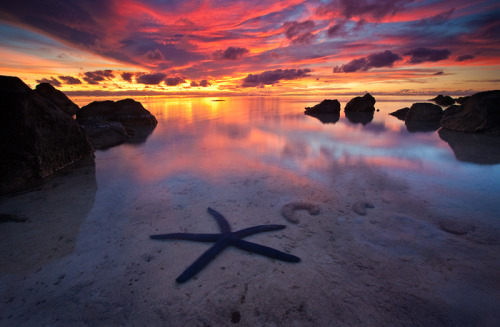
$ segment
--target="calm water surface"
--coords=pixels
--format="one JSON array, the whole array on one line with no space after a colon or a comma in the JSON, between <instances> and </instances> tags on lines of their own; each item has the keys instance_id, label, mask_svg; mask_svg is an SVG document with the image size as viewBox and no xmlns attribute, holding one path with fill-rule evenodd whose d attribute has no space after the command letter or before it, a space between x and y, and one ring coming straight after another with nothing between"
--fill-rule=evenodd
<instances>
[{"instance_id":1,"label":"calm water surface","mask_svg":"<svg viewBox=\"0 0 500 327\"><path fill-rule=\"evenodd\" d=\"M437 131L410 132L403 122L387 114L416 102L424 102L426 97L377 97L376 108L380 109L370 122L356 123L345 117L343 111L337 123L323 123L318 119L303 114L304 107L314 105L323 99L312 97L233 97L218 101L214 98L144 98L138 100L157 117L159 124L144 143L123 145L104 151L96 151L96 171L99 190L96 197L107 190L112 193L118 188L123 196L128 190L146 188L151 193L165 181L180 178L192 178L209 184L230 187L230 181L257 173L264 172L288 178L295 176L321 183L327 183L336 165L364 165L409 183L415 191L427 195L430 203L438 210L468 212L477 219L484 219L499 225L500 167L499 143L474 141L475 137L453 138L454 151L440 136ZM339 98L343 109L349 98ZM81 106L92 99L77 99ZM204 194L189 194L195 200Z\"/></svg>"}]
</instances>

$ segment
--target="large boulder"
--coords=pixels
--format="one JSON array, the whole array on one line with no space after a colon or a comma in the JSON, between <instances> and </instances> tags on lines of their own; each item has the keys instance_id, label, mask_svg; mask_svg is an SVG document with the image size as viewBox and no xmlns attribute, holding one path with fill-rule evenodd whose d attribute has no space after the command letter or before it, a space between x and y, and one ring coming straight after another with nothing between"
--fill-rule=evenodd
<instances>
[{"instance_id":1,"label":"large boulder","mask_svg":"<svg viewBox=\"0 0 500 327\"><path fill-rule=\"evenodd\" d=\"M127 142L131 137L122 123L114 121L108 121L98 118L87 118L85 119L80 119L78 122L82 128L86 131L87 135L95 149L105 149Z\"/></svg>"},{"instance_id":2,"label":"large boulder","mask_svg":"<svg viewBox=\"0 0 500 327\"><path fill-rule=\"evenodd\" d=\"M62 110L67 114L72 117L75 115L79 108L76 104L71 101L64 93L54 88L51 84L47 83L39 83L35 88L36 93L51 101Z\"/></svg>"},{"instance_id":3,"label":"large boulder","mask_svg":"<svg viewBox=\"0 0 500 327\"><path fill-rule=\"evenodd\" d=\"M451 114L447 114L441 121L441 126L448 129L458 131L469 133L484 133L496 135L500 135L500 90L495 90L493 91L489 91L477 93L471 96L459 109L455 109Z\"/></svg>"},{"instance_id":4,"label":"large boulder","mask_svg":"<svg viewBox=\"0 0 500 327\"><path fill-rule=\"evenodd\" d=\"M440 106L430 103L414 103L410 108L405 117L405 122L411 121L428 122L439 122L443 115L443 110Z\"/></svg>"},{"instance_id":5,"label":"large boulder","mask_svg":"<svg viewBox=\"0 0 500 327\"><path fill-rule=\"evenodd\" d=\"M375 109L374 105L376 101L375 98L368 93L367 93L362 97L356 97L350 100L346 105L344 111L347 112L373 112L376 110Z\"/></svg>"},{"instance_id":6,"label":"large boulder","mask_svg":"<svg viewBox=\"0 0 500 327\"><path fill-rule=\"evenodd\" d=\"M500 139L499 137L487 134L475 133L465 133L442 128L438 132L440 138L448 143L454 153L458 161L469 162L479 164L487 164L491 165L496 164L500 164Z\"/></svg>"},{"instance_id":7,"label":"large boulder","mask_svg":"<svg viewBox=\"0 0 500 327\"><path fill-rule=\"evenodd\" d=\"M157 122L156 118L148 110L143 107L141 103L131 99L123 99L125 100L113 101L109 100L105 101L95 101L81 108L76 114L77 120L92 118L102 119L108 121L113 121L122 123L125 127L132 126L156 126Z\"/></svg>"},{"instance_id":8,"label":"large boulder","mask_svg":"<svg viewBox=\"0 0 500 327\"><path fill-rule=\"evenodd\" d=\"M399 109L389 114L399 119L404 121L408 112L411 109L407 107L404 108L400 109Z\"/></svg>"},{"instance_id":9,"label":"large boulder","mask_svg":"<svg viewBox=\"0 0 500 327\"><path fill-rule=\"evenodd\" d=\"M449 106L454 104L455 102L455 101L452 97L448 96L449 95L444 96L440 94L441 95L439 95L429 101L433 101L437 104L441 106Z\"/></svg>"},{"instance_id":10,"label":"large boulder","mask_svg":"<svg viewBox=\"0 0 500 327\"><path fill-rule=\"evenodd\" d=\"M40 183L44 178L58 170L83 158L91 156L94 150L87 137L76 121L63 111L57 104L33 91L17 77L0 76L0 96L1 100L0 113L0 194L17 191Z\"/></svg>"},{"instance_id":11,"label":"large boulder","mask_svg":"<svg viewBox=\"0 0 500 327\"><path fill-rule=\"evenodd\" d=\"M320 114L339 114L341 109L341 106L339 101L335 99L335 100L326 99L321 102L322 103L317 104L312 107L306 107L304 113L309 115Z\"/></svg>"}]
</instances>

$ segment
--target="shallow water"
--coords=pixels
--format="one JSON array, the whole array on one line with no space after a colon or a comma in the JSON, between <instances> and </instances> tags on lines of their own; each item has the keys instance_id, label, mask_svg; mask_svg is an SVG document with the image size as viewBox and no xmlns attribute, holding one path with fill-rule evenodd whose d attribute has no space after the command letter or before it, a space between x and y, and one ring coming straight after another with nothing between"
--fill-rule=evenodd
<instances>
[{"instance_id":1,"label":"shallow water","mask_svg":"<svg viewBox=\"0 0 500 327\"><path fill-rule=\"evenodd\" d=\"M40 187L0 199L0 213L26 216L29 222L0 224L0 324L84 325L199 325L228 323L231 311L238 310L249 325L279 325L289 320L304 325L328 325L329 313L335 312L346 325L358 325L370 317L376 326L382 314L374 308L397 298L397 305L384 310L394 325L414 319L412 313L389 311L412 304L421 317L415 325L433 325L436 321L458 323L500 321L498 314L492 314L499 303L496 270L500 265L497 237L500 226L500 174L499 145L492 139L452 136L454 149L435 131L410 132L403 122L387 114L426 98L377 97L376 111L371 122L353 123L342 112L337 123L325 123L302 112L323 99L312 97L232 97L218 101L214 98L137 98L160 121L152 133L134 142L96 152L95 159L65 170ZM301 265L282 265L230 250L186 285L176 285L174 281L184 268L201 254L207 246L186 242L166 243L151 241L148 235L172 232L217 232L217 226L205 209L211 206L225 215L234 230L260 224L288 224L284 234L259 235L255 241L301 256ZM292 201L308 201L321 205L322 213L317 219L300 212L298 226L286 222L280 214L281 206ZM375 203L366 216L353 214L352 205L360 200ZM274 308L268 298L294 305L295 310ZM373 298L373 303L355 302L353 294L364 299ZM278 282L273 277L277 270L288 277ZM410 297L395 289L415 289ZM373 293L367 287L375 283L381 287ZM81 106L93 100L82 98L76 101ZM339 98L343 108L349 98ZM448 309L435 312L441 304ZM269 294L264 301L262 288Z\"/></svg>"}]
</instances>

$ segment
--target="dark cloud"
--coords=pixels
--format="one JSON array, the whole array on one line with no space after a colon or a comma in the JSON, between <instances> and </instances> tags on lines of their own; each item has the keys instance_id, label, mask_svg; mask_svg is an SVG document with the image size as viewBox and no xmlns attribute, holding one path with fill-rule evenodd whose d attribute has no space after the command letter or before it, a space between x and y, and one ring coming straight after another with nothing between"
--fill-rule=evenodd
<instances>
[{"instance_id":1,"label":"dark cloud","mask_svg":"<svg viewBox=\"0 0 500 327\"><path fill-rule=\"evenodd\" d=\"M98 83L107 79L108 80L114 77L113 71L111 70L97 70L99 71L85 72L84 75L83 80L87 82L89 84L95 85L100 84Z\"/></svg>"},{"instance_id":2,"label":"dark cloud","mask_svg":"<svg viewBox=\"0 0 500 327\"><path fill-rule=\"evenodd\" d=\"M446 49L434 49L426 48L420 47L422 48L417 48L402 54L406 56L410 56L409 63L413 64L417 64L425 62L435 62L440 61L446 59L450 56L451 52Z\"/></svg>"},{"instance_id":3,"label":"dark cloud","mask_svg":"<svg viewBox=\"0 0 500 327\"><path fill-rule=\"evenodd\" d=\"M396 61L402 60L402 57L397 54L390 51L391 50L385 50L387 51L372 54L366 57L355 59L348 63L341 66L334 67L333 72L338 73L344 72L345 73L360 71L366 71L372 68L388 67L392 67Z\"/></svg>"},{"instance_id":4,"label":"dark cloud","mask_svg":"<svg viewBox=\"0 0 500 327\"><path fill-rule=\"evenodd\" d=\"M242 87L255 87L259 86L276 84L281 80L290 80L297 79L311 75L307 74L312 71L309 69L284 69L286 70L278 69L270 71L265 71L260 74L251 74L247 75L243 81Z\"/></svg>"},{"instance_id":5,"label":"dark cloud","mask_svg":"<svg viewBox=\"0 0 500 327\"><path fill-rule=\"evenodd\" d=\"M435 76L443 75L445 73L443 71L439 71L433 74Z\"/></svg>"},{"instance_id":6,"label":"dark cloud","mask_svg":"<svg viewBox=\"0 0 500 327\"><path fill-rule=\"evenodd\" d=\"M134 75L134 73L128 72L123 72L121 75L121 76L123 80L128 82L130 83L132 82L132 78Z\"/></svg>"},{"instance_id":7,"label":"dark cloud","mask_svg":"<svg viewBox=\"0 0 500 327\"><path fill-rule=\"evenodd\" d=\"M167 74L161 73L154 73L152 74L140 74L142 75L136 77L137 83L145 84L150 85L156 85L160 83L165 79L166 75Z\"/></svg>"},{"instance_id":8,"label":"dark cloud","mask_svg":"<svg viewBox=\"0 0 500 327\"><path fill-rule=\"evenodd\" d=\"M414 2L414 0L359 0L355 1L349 0L333 0L318 8L318 14L336 14L340 11L340 15L346 18L359 17L361 18L366 17L371 17L377 20L379 20L387 16L393 15L402 10L408 4Z\"/></svg>"},{"instance_id":9,"label":"dark cloud","mask_svg":"<svg viewBox=\"0 0 500 327\"><path fill-rule=\"evenodd\" d=\"M311 43L315 36L311 32L315 27L315 22L311 20L307 20L303 22L291 21L285 22L283 25L285 32L286 37L291 40L293 44L306 44Z\"/></svg>"},{"instance_id":10,"label":"dark cloud","mask_svg":"<svg viewBox=\"0 0 500 327\"><path fill-rule=\"evenodd\" d=\"M51 79L43 78L39 80L36 80L38 84L39 83L48 83L56 87L60 87L62 85L61 82L53 77L49 78Z\"/></svg>"},{"instance_id":11,"label":"dark cloud","mask_svg":"<svg viewBox=\"0 0 500 327\"><path fill-rule=\"evenodd\" d=\"M245 48L235 47L229 47L225 50L219 50L215 51L212 55L212 58L216 60L238 60L242 58L245 54L249 53L249 50Z\"/></svg>"},{"instance_id":12,"label":"dark cloud","mask_svg":"<svg viewBox=\"0 0 500 327\"><path fill-rule=\"evenodd\" d=\"M207 87L212 85L206 80L201 80L199 85L202 87Z\"/></svg>"},{"instance_id":13,"label":"dark cloud","mask_svg":"<svg viewBox=\"0 0 500 327\"><path fill-rule=\"evenodd\" d=\"M458 57L457 56L456 61L458 61L459 62L471 60L475 58L475 56L471 55L463 55Z\"/></svg>"},{"instance_id":14,"label":"dark cloud","mask_svg":"<svg viewBox=\"0 0 500 327\"><path fill-rule=\"evenodd\" d=\"M332 26L328 28L327 32L327 36L331 38L334 37L336 37L343 36L346 30L345 23L345 21L341 21L343 22L338 22L336 23Z\"/></svg>"},{"instance_id":15,"label":"dark cloud","mask_svg":"<svg viewBox=\"0 0 500 327\"><path fill-rule=\"evenodd\" d=\"M165 56L163 54L160 50L156 48L156 49L148 51L145 54L145 58L149 61L163 61L165 60Z\"/></svg>"},{"instance_id":16,"label":"dark cloud","mask_svg":"<svg viewBox=\"0 0 500 327\"><path fill-rule=\"evenodd\" d=\"M197 87L200 85L195 81L191 81L190 86L193 87Z\"/></svg>"},{"instance_id":17,"label":"dark cloud","mask_svg":"<svg viewBox=\"0 0 500 327\"><path fill-rule=\"evenodd\" d=\"M164 79L166 85L169 86L176 86L178 85L186 82L184 78L180 77L169 77Z\"/></svg>"},{"instance_id":18,"label":"dark cloud","mask_svg":"<svg viewBox=\"0 0 500 327\"><path fill-rule=\"evenodd\" d=\"M81 80L75 77L71 76L58 76L65 84L70 85L75 85L82 84Z\"/></svg>"}]
</instances>

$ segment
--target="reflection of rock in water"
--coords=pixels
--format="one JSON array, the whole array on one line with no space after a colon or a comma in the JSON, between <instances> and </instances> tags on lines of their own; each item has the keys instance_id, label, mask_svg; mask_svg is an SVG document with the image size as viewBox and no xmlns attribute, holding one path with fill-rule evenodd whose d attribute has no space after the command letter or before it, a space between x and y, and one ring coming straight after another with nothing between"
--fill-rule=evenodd
<instances>
[{"instance_id":1,"label":"reflection of rock in water","mask_svg":"<svg viewBox=\"0 0 500 327\"><path fill-rule=\"evenodd\" d=\"M324 124L334 124L339 121L340 117L340 113L306 113L306 115L313 117L319 120Z\"/></svg>"},{"instance_id":2,"label":"reflection of rock in water","mask_svg":"<svg viewBox=\"0 0 500 327\"><path fill-rule=\"evenodd\" d=\"M405 123L406 127L409 132L433 132L437 131L440 127L440 125L439 121L435 122L429 121L410 121L406 120Z\"/></svg>"},{"instance_id":3,"label":"reflection of rock in water","mask_svg":"<svg viewBox=\"0 0 500 327\"><path fill-rule=\"evenodd\" d=\"M442 128L438 133L441 139L447 142L453 151L457 160L467 162L482 164L500 164L500 137L483 134L478 134L476 133L472 134L454 131Z\"/></svg>"},{"instance_id":4,"label":"reflection of rock in water","mask_svg":"<svg viewBox=\"0 0 500 327\"><path fill-rule=\"evenodd\" d=\"M156 125L153 125L149 126L134 126L129 139L125 142L128 144L140 144L145 143L148 138L156 127Z\"/></svg>"},{"instance_id":5,"label":"reflection of rock in water","mask_svg":"<svg viewBox=\"0 0 500 327\"><path fill-rule=\"evenodd\" d=\"M351 123L356 124L360 123L364 125L368 124L372 121L374 116L374 112L353 112L345 111L345 115L346 117Z\"/></svg>"},{"instance_id":6,"label":"reflection of rock in water","mask_svg":"<svg viewBox=\"0 0 500 327\"><path fill-rule=\"evenodd\" d=\"M0 225L0 271L15 272L39 268L49 262L63 257L71 253L74 249L80 226L93 206L97 187L95 173L95 165L93 159L87 159L79 162L58 172L48 181L38 188L0 198L0 212L5 215L26 217L28 221L20 222L7 222Z\"/></svg>"}]
</instances>

